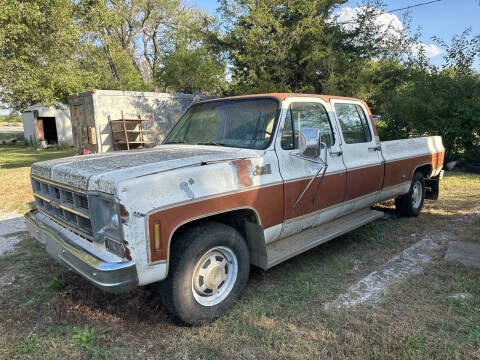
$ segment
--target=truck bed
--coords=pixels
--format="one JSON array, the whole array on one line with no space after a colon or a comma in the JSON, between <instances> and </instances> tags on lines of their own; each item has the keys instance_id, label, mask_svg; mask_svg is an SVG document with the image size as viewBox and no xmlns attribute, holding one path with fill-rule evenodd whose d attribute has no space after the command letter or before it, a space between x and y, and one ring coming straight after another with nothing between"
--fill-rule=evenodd
<instances>
[{"instance_id":1,"label":"truck bed","mask_svg":"<svg viewBox=\"0 0 480 360\"><path fill-rule=\"evenodd\" d=\"M440 172L443 164L444 150L442 143L441 137L437 136L422 137L388 141L381 141L382 154L385 161L385 175L383 188L387 188L395 185L402 181L411 181L414 170L423 165L426 172L429 167L430 169L426 177L432 177L437 176Z\"/></svg>"}]
</instances>

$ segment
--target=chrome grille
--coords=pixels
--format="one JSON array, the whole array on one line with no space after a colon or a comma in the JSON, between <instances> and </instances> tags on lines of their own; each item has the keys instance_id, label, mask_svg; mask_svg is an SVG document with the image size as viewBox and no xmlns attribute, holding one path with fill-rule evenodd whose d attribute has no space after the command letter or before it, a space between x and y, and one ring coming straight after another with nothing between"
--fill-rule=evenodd
<instances>
[{"instance_id":1,"label":"chrome grille","mask_svg":"<svg viewBox=\"0 0 480 360\"><path fill-rule=\"evenodd\" d=\"M38 209L61 224L68 227L73 231L87 239L92 240L93 234L91 223L89 217L89 208L88 199L86 195L55 184L48 183L37 178L32 178L32 185L34 192L35 201Z\"/></svg>"},{"instance_id":2,"label":"chrome grille","mask_svg":"<svg viewBox=\"0 0 480 360\"><path fill-rule=\"evenodd\" d=\"M74 204L73 193L70 191L64 191L64 202L70 204Z\"/></svg>"},{"instance_id":3,"label":"chrome grille","mask_svg":"<svg viewBox=\"0 0 480 360\"><path fill-rule=\"evenodd\" d=\"M88 201L86 196L84 196L80 195L79 197L78 195L79 203L79 207L87 211L88 211Z\"/></svg>"}]
</instances>

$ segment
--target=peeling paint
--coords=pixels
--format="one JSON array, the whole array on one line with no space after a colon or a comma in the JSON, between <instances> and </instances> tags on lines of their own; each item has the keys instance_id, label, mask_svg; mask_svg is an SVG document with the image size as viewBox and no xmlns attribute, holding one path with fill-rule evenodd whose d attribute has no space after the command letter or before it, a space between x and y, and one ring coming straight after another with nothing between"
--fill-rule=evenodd
<instances>
[{"instance_id":1,"label":"peeling paint","mask_svg":"<svg viewBox=\"0 0 480 360\"><path fill-rule=\"evenodd\" d=\"M232 161L232 165L236 166L238 183L244 187L248 187L252 186L252 180L250 176L251 168L251 160L247 159L242 159L238 160Z\"/></svg>"},{"instance_id":2,"label":"peeling paint","mask_svg":"<svg viewBox=\"0 0 480 360\"><path fill-rule=\"evenodd\" d=\"M31 174L80 189L103 192L113 194L116 184L121 180L131 179L185 167L204 165L216 162L229 161L240 159L259 157L258 153L249 149L218 148L200 149L194 145L160 145L153 149L129 151L121 151L110 153L96 154L44 161L33 164L31 170ZM122 193L131 190L123 185L118 191Z\"/></svg>"},{"instance_id":3,"label":"peeling paint","mask_svg":"<svg viewBox=\"0 0 480 360\"><path fill-rule=\"evenodd\" d=\"M188 183L186 182L181 182L179 186L181 190L183 190L189 199L193 199L195 196L191 189L188 187Z\"/></svg>"}]
</instances>

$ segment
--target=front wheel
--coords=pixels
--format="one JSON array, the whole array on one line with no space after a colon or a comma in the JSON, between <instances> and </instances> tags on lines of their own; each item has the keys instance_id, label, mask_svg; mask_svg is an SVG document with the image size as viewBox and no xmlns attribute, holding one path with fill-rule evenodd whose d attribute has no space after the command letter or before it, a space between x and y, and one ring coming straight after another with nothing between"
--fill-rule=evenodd
<instances>
[{"instance_id":1,"label":"front wheel","mask_svg":"<svg viewBox=\"0 0 480 360\"><path fill-rule=\"evenodd\" d=\"M172 245L170 272L166 280L160 283L158 288L163 302L171 314L181 321L190 324L198 324L215 319L226 311L240 295L247 282L250 267L248 250L245 240L236 230L224 224L210 222L193 227L182 232Z\"/></svg>"},{"instance_id":2,"label":"front wheel","mask_svg":"<svg viewBox=\"0 0 480 360\"><path fill-rule=\"evenodd\" d=\"M395 199L395 205L397 210L401 215L406 216L415 217L419 215L424 203L425 195L425 181L422 173L416 171L413 176L411 185L409 193Z\"/></svg>"}]
</instances>

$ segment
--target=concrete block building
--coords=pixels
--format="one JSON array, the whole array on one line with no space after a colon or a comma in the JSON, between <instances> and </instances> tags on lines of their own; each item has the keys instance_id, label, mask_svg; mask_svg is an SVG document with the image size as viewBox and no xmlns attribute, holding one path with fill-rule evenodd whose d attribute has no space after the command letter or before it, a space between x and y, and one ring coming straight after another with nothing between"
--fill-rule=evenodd
<instances>
[{"instance_id":1,"label":"concrete block building","mask_svg":"<svg viewBox=\"0 0 480 360\"><path fill-rule=\"evenodd\" d=\"M136 119L140 117L146 119L155 119L156 133L159 142L164 138L190 105L206 97L202 95L175 93L171 94L167 93L125 91L111 90L94 90L70 95L68 99L72 119L74 146L77 153L81 154L86 151L93 153L109 152L115 150L112 128L108 119L119 121L122 117Z\"/></svg>"}]
</instances>

